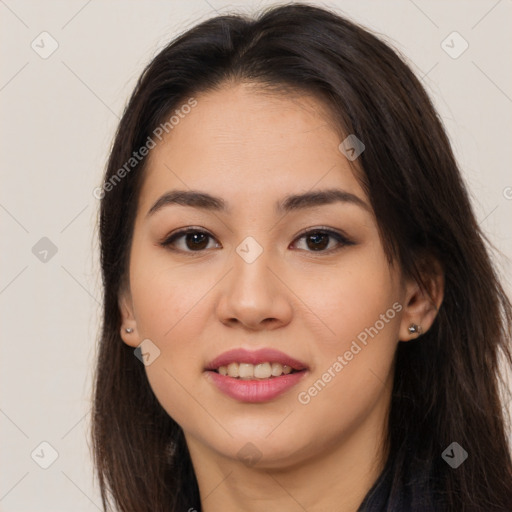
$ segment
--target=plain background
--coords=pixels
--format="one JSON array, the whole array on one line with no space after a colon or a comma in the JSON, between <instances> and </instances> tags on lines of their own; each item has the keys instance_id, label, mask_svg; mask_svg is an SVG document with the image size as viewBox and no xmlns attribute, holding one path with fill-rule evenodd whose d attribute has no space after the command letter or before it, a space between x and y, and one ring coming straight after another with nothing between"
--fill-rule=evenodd
<instances>
[{"instance_id":1,"label":"plain background","mask_svg":"<svg viewBox=\"0 0 512 512\"><path fill-rule=\"evenodd\" d=\"M276 2L225 2L221 0L165 1L111 1L99 0L45 1L0 0L0 41L2 56L0 72L1 144L0 222L2 227L1 246L0 300L2 344L0 413L1 447L0 511L6 512L37 511L101 511L99 493L93 479L88 437L91 384L101 302L96 223L98 203L91 191L99 185L118 119L143 67L165 43L197 22L219 13L236 12L251 13ZM510 223L512 209L511 143L512 139L512 71L510 64L512 4L510 0L449 1L397 0L310 2L332 7L379 34L405 55L432 97L446 127L473 198L476 215L486 234L500 252L494 259L510 293L512 242ZM46 30L58 44L57 50L45 59L36 52L51 49L51 38L39 35ZM37 463L51 462L52 450L41 442L49 443L59 457L45 470ZM466 43L470 46L457 58L452 58Z\"/></svg>"}]
</instances>

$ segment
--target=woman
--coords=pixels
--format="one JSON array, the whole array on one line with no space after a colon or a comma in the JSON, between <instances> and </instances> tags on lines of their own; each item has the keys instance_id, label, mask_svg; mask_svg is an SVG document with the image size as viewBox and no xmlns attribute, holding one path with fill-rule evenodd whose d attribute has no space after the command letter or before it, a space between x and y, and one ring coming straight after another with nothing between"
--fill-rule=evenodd
<instances>
[{"instance_id":1,"label":"woman","mask_svg":"<svg viewBox=\"0 0 512 512\"><path fill-rule=\"evenodd\" d=\"M445 132L425 91L404 62L388 46L359 26L329 11L302 3L272 8L253 21L239 16L218 16L191 29L163 49L143 72L119 125L102 188L100 231L104 297L104 318L96 375L92 443L105 508L111 499L121 511L297 511L512 511L512 466L500 393L499 355L512 364L509 342L512 308L496 276Z\"/></svg>"}]
</instances>

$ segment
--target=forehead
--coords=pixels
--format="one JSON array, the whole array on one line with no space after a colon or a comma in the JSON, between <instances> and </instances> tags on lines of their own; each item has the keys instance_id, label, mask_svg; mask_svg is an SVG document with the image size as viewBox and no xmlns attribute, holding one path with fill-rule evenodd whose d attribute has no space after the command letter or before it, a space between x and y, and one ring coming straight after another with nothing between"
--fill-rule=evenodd
<instances>
[{"instance_id":1,"label":"forehead","mask_svg":"<svg viewBox=\"0 0 512 512\"><path fill-rule=\"evenodd\" d=\"M149 202L170 189L192 189L205 190L230 202L267 198L274 204L276 199L288 194L336 187L365 198L364 192L355 177L353 168L339 148L341 141L340 131L329 114L326 105L314 97L306 95L268 93L244 84L238 84L194 96L197 103L193 108L183 110L180 115L175 117L173 127L149 154L141 196L142 207L148 209ZM175 108L180 113L180 105Z\"/></svg>"}]
</instances>

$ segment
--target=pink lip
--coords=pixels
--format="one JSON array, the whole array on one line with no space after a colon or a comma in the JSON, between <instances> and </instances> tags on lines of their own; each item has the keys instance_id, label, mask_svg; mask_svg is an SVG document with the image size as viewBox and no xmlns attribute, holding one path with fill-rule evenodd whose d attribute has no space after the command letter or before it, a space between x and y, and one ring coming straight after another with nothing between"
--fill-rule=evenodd
<instances>
[{"instance_id":1,"label":"pink lip","mask_svg":"<svg viewBox=\"0 0 512 512\"><path fill-rule=\"evenodd\" d=\"M220 355L213 360L206 366L205 370L216 370L221 366L226 366L233 362L256 364L267 362L271 363L274 362L289 366L296 370L302 370L307 369L307 365L291 357L284 353L274 349L270 349L266 348L253 351L240 348L228 351Z\"/></svg>"},{"instance_id":2,"label":"pink lip","mask_svg":"<svg viewBox=\"0 0 512 512\"><path fill-rule=\"evenodd\" d=\"M243 402L265 402L277 397L298 383L307 373L308 367L302 362L274 349L261 349L253 351L240 348L228 351L215 358L206 366L205 376L222 392L230 397ZM297 372L261 380L259 379L244 380L221 375L215 371L221 366L226 366L233 362L256 364L267 362L271 363L275 362L292 367Z\"/></svg>"},{"instance_id":3,"label":"pink lip","mask_svg":"<svg viewBox=\"0 0 512 512\"><path fill-rule=\"evenodd\" d=\"M298 372L262 380L242 380L218 374L214 371L206 371L205 376L222 392L232 398L244 402L254 402L252 403L265 402L274 399L297 384L308 372L303 370Z\"/></svg>"}]
</instances>

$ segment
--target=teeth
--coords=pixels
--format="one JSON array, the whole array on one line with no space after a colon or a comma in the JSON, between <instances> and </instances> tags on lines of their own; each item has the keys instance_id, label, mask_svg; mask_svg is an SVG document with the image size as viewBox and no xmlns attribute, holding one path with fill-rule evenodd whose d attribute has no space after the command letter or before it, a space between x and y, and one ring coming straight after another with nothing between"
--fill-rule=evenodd
<instances>
[{"instance_id":1,"label":"teeth","mask_svg":"<svg viewBox=\"0 0 512 512\"><path fill-rule=\"evenodd\" d=\"M239 377L239 367L238 363L230 363L227 367L227 374L231 377Z\"/></svg>"},{"instance_id":2,"label":"teeth","mask_svg":"<svg viewBox=\"0 0 512 512\"><path fill-rule=\"evenodd\" d=\"M272 375L275 376L280 376L283 372L283 365L282 365L279 363L272 363L271 370Z\"/></svg>"},{"instance_id":3,"label":"teeth","mask_svg":"<svg viewBox=\"0 0 512 512\"><path fill-rule=\"evenodd\" d=\"M254 379L267 379L271 377L277 377L289 374L294 370L289 366L274 362L273 363L267 362L254 365L247 363L239 363L233 362L226 366L222 366L217 369L218 373L225 376L229 376L235 378L239 378L243 380Z\"/></svg>"},{"instance_id":4,"label":"teeth","mask_svg":"<svg viewBox=\"0 0 512 512\"><path fill-rule=\"evenodd\" d=\"M254 368L254 377L261 379L267 379L271 376L272 372L271 371L271 366L269 362L265 363L257 364Z\"/></svg>"},{"instance_id":5,"label":"teeth","mask_svg":"<svg viewBox=\"0 0 512 512\"><path fill-rule=\"evenodd\" d=\"M254 365L245 363L241 363L237 366L239 366L239 377L242 379L249 379L254 377Z\"/></svg>"}]
</instances>

